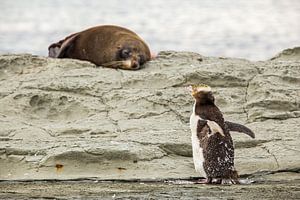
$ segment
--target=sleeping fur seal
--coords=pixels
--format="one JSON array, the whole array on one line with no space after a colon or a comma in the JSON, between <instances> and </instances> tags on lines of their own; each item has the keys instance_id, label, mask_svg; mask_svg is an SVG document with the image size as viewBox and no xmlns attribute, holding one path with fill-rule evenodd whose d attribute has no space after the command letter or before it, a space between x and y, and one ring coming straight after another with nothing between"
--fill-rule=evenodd
<instances>
[{"instance_id":1,"label":"sleeping fur seal","mask_svg":"<svg viewBox=\"0 0 300 200\"><path fill-rule=\"evenodd\" d=\"M49 57L58 58L70 58L89 61L99 66L132 70L138 69L147 61L151 60L151 54L148 46L137 34L125 28L111 25L104 25L95 27L76 33L70 35L64 39L52 44L48 47L49 53Z\"/></svg>"}]
</instances>

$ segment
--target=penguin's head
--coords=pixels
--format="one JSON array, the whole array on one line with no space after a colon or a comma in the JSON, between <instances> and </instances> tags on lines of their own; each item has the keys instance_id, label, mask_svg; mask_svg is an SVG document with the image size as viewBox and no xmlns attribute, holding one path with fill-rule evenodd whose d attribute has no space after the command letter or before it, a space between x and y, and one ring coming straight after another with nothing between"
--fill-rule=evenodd
<instances>
[{"instance_id":1,"label":"penguin's head","mask_svg":"<svg viewBox=\"0 0 300 200\"><path fill-rule=\"evenodd\" d=\"M199 84L197 85L190 85L188 88L188 89L191 93L192 97L194 98L197 103L204 104L214 104L214 97L212 93L211 87L207 85L203 84Z\"/></svg>"}]
</instances>

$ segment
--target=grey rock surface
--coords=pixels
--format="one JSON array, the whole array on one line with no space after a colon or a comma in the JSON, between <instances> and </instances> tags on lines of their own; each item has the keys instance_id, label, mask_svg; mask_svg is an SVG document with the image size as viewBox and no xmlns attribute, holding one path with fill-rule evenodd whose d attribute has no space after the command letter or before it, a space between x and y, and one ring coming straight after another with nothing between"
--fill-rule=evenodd
<instances>
[{"instance_id":1,"label":"grey rock surface","mask_svg":"<svg viewBox=\"0 0 300 200\"><path fill-rule=\"evenodd\" d=\"M195 53L162 51L156 59L146 64L144 69L133 71L116 70L98 67L88 62L66 59L53 59L25 54L19 55L0 55L0 180L38 179L71 179L93 177L100 179L153 179L199 177L193 166L189 122L193 101L185 87L190 84L203 83L210 85L213 89L217 104L224 114L225 119L247 125L256 133L256 140L240 133L232 133L236 149L236 167L240 174L255 174L263 172L300 171L300 61L296 59L291 60L283 58L260 62L251 62L243 59L207 57Z\"/></svg>"}]
</instances>

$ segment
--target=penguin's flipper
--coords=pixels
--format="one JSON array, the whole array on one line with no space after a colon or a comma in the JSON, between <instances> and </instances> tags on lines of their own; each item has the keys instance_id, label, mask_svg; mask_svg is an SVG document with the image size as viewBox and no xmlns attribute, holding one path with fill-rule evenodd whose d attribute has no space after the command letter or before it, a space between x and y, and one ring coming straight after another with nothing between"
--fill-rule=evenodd
<instances>
[{"instance_id":1,"label":"penguin's flipper","mask_svg":"<svg viewBox=\"0 0 300 200\"><path fill-rule=\"evenodd\" d=\"M204 127L206 124L207 126L207 120L199 119L198 122L197 127L197 131L201 131Z\"/></svg>"},{"instance_id":2,"label":"penguin's flipper","mask_svg":"<svg viewBox=\"0 0 300 200\"><path fill-rule=\"evenodd\" d=\"M255 136L254 132L247 127L243 125L237 123L226 121L225 122L226 126L227 125L229 131L232 131L244 133L251 137L251 138L255 138Z\"/></svg>"}]
</instances>

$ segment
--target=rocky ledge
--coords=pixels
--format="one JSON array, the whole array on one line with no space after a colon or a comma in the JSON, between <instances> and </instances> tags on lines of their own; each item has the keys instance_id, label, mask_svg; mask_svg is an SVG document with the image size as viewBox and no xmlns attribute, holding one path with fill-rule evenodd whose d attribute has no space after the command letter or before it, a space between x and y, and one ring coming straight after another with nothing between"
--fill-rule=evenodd
<instances>
[{"instance_id":1,"label":"rocky ledge","mask_svg":"<svg viewBox=\"0 0 300 200\"><path fill-rule=\"evenodd\" d=\"M99 179L153 179L199 177L193 168L189 123L189 117L191 112L193 101L184 87L190 84L205 83L212 87L216 97L216 103L223 112L226 119L248 125L256 134L256 140L240 133L232 133L236 151L236 167L240 174L255 174L263 172L293 172L300 173L300 137L300 58L299 47L285 52L268 61L252 62L242 59L214 57L206 57L192 52L161 52L156 59L146 64L144 69L136 71L117 70L98 67L88 62L66 59L54 59L29 55L0 55L0 180L42 179L71 179L95 177Z\"/></svg>"}]
</instances>

